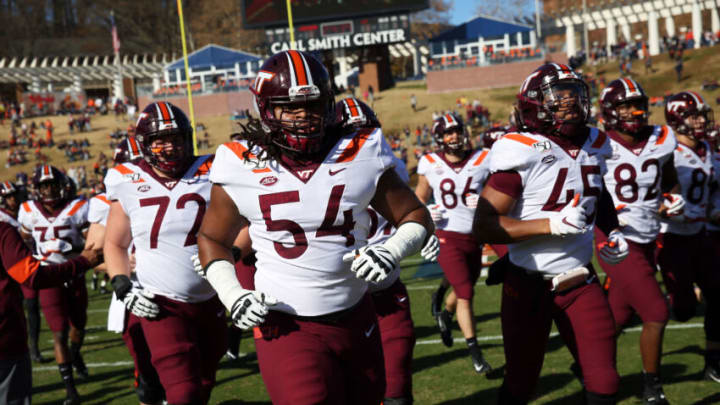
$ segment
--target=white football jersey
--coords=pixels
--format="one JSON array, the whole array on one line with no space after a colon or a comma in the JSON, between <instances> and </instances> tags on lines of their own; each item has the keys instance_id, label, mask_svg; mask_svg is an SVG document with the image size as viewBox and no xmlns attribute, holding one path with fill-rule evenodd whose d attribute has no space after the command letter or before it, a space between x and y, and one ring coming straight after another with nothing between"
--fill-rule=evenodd
<instances>
[{"instance_id":1,"label":"white football jersey","mask_svg":"<svg viewBox=\"0 0 720 405\"><path fill-rule=\"evenodd\" d=\"M601 194L603 177L606 172L605 160L612 152L606 134L593 127L582 148L567 151L545 136L534 133L509 133L493 144L490 162L490 172L516 171L522 180L523 191L508 216L522 220L558 217L563 207L572 201L574 194L581 193L581 203L590 199L590 212L596 213L598 199ZM588 264L593 256L593 231L590 225L590 230L583 234L563 237L544 235L507 245L512 263L529 270L552 274L558 274Z\"/></svg>"},{"instance_id":2,"label":"white football jersey","mask_svg":"<svg viewBox=\"0 0 720 405\"><path fill-rule=\"evenodd\" d=\"M107 218L109 213L110 207L110 202L107 198L105 192L100 194L96 195L91 198L89 204L88 221L91 223L97 223L101 225L106 226Z\"/></svg>"},{"instance_id":3,"label":"white football jersey","mask_svg":"<svg viewBox=\"0 0 720 405\"><path fill-rule=\"evenodd\" d=\"M46 261L52 263L62 263L67 261L67 257L49 246L56 246L53 240L61 241L70 246L74 252L82 251L85 243L83 232L87 230L88 225L88 204L85 198L76 198L68 203L54 216L45 210L41 203L33 200L22 203L18 218L22 231L32 235L35 243L36 254L40 256Z\"/></svg>"},{"instance_id":4,"label":"white football jersey","mask_svg":"<svg viewBox=\"0 0 720 405\"><path fill-rule=\"evenodd\" d=\"M249 231L257 259L255 281L256 289L277 298L281 303L272 309L304 316L318 316L350 308L358 302L367 290L367 282L359 279L350 271L350 263L343 263L342 256L356 248L366 245L370 221L367 209L375 193L379 177L393 165L393 155L379 128L363 130L343 136L316 168L292 171L276 161L260 162L254 157L260 149L254 149L249 159L243 157L248 145L243 142L229 142L218 148L210 176L212 182L221 185L234 202L240 214L250 221Z\"/></svg>"},{"instance_id":5,"label":"white football jersey","mask_svg":"<svg viewBox=\"0 0 720 405\"><path fill-rule=\"evenodd\" d=\"M684 212L685 222L678 222L670 220L662 220L661 232L688 235L696 234L702 231L708 214L711 187L714 177L712 150L706 142L702 141L705 145L705 151L701 156L693 149L681 143L678 144L674 152L674 163L682 195L685 200Z\"/></svg>"},{"instance_id":6,"label":"white football jersey","mask_svg":"<svg viewBox=\"0 0 720 405\"><path fill-rule=\"evenodd\" d=\"M660 187L661 183L662 167L673 157L673 152L677 146L677 141L672 130L667 126L655 126L652 134L645 145L632 150L621 141L608 137L612 148L612 155L606 162L608 170L604 177L605 184L612 198L619 215L627 224L622 229L622 233L627 239L640 243L648 243L655 240L660 229L660 218L657 213L663 199Z\"/></svg>"},{"instance_id":7,"label":"white football jersey","mask_svg":"<svg viewBox=\"0 0 720 405\"><path fill-rule=\"evenodd\" d=\"M135 271L140 285L150 292L183 302L201 302L212 298L216 293L209 283L195 273L190 259L198 250L196 237L209 201L211 185L208 174L212 161L212 154L198 157L182 178L174 182L159 179L147 162L121 164L108 171L105 181L107 200L119 202L130 221L132 242L135 247L136 266Z\"/></svg>"},{"instance_id":8,"label":"white football jersey","mask_svg":"<svg viewBox=\"0 0 720 405\"><path fill-rule=\"evenodd\" d=\"M396 228L370 206L367 211L370 216L370 228L368 232L368 236L367 244L372 245L382 243L395 233ZM387 276L387 278L378 284L370 283L368 286L370 292L374 292L383 290L393 285L400 275L399 268ZM406 184L409 183L409 175L405 163L401 160L394 156L395 171Z\"/></svg>"},{"instance_id":9,"label":"white football jersey","mask_svg":"<svg viewBox=\"0 0 720 405\"><path fill-rule=\"evenodd\" d=\"M0 222L5 222L11 225L16 228L19 228L20 226L19 222L17 220L14 215L2 208L0 208Z\"/></svg>"},{"instance_id":10,"label":"white football jersey","mask_svg":"<svg viewBox=\"0 0 720 405\"><path fill-rule=\"evenodd\" d=\"M465 234L470 234L472 230L472 224L475 210L467 207L465 200L468 193L474 193L479 194L489 174L488 157L488 149L479 149L472 152L466 160L458 165L450 165L440 154L432 153L422 156L418 163L417 173L426 177L432 190L435 203L440 205L446 210L447 220L437 225L437 229Z\"/></svg>"}]
</instances>

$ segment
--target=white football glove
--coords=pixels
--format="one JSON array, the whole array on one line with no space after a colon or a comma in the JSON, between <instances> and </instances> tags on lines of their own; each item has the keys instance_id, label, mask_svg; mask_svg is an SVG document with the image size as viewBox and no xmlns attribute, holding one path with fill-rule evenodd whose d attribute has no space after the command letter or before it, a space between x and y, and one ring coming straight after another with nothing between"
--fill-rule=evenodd
<instances>
[{"instance_id":1,"label":"white football glove","mask_svg":"<svg viewBox=\"0 0 720 405\"><path fill-rule=\"evenodd\" d=\"M230 313L233 324L241 329L246 330L265 322L265 318L269 311L269 307L277 304L277 300L261 292L257 291L245 290L245 294L239 297L232 306Z\"/></svg>"},{"instance_id":2,"label":"white football glove","mask_svg":"<svg viewBox=\"0 0 720 405\"><path fill-rule=\"evenodd\" d=\"M588 229L587 224L587 220L588 210L587 206L590 200L587 200L583 203L579 203L580 194L576 194L572 202L568 204L560 211L560 215L549 219L549 223L551 234L563 237L569 235L573 235L585 233Z\"/></svg>"},{"instance_id":3,"label":"white football glove","mask_svg":"<svg viewBox=\"0 0 720 405\"><path fill-rule=\"evenodd\" d=\"M471 209L476 209L478 204L479 199L479 195L475 193L468 193L465 197L465 202L467 207Z\"/></svg>"},{"instance_id":4,"label":"white football glove","mask_svg":"<svg viewBox=\"0 0 720 405\"><path fill-rule=\"evenodd\" d=\"M342 259L346 263L352 262L350 270L359 278L369 282L378 283L386 279L389 273L394 270L396 266L396 262L390 253L381 243L369 246L365 246L361 248L345 254Z\"/></svg>"},{"instance_id":5,"label":"white football glove","mask_svg":"<svg viewBox=\"0 0 720 405\"><path fill-rule=\"evenodd\" d=\"M598 256L608 264L615 265L623 261L629 255L629 246L622 233L617 230L612 230L609 235L606 242L598 245Z\"/></svg>"},{"instance_id":6,"label":"white football glove","mask_svg":"<svg viewBox=\"0 0 720 405\"><path fill-rule=\"evenodd\" d=\"M124 296L123 303L127 309L136 316L143 318L155 318L159 313L159 307L156 303L152 301L154 294L148 292L137 286L133 286L129 292Z\"/></svg>"},{"instance_id":7,"label":"white football glove","mask_svg":"<svg viewBox=\"0 0 720 405\"><path fill-rule=\"evenodd\" d=\"M671 194L667 193L664 194L663 205L667 208L666 213L668 217L676 216L683 213L685 202L684 198L679 194Z\"/></svg>"},{"instance_id":8,"label":"white football glove","mask_svg":"<svg viewBox=\"0 0 720 405\"><path fill-rule=\"evenodd\" d=\"M439 204L436 204L431 206L430 205L429 209L432 221L436 224L440 224L441 223L447 219L447 214L445 209Z\"/></svg>"},{"instance_id":9,"label":"white football glove","mask_svg":"<svg viewBox=\"0 0 720 405\"><path fill-rule=\"evenodd\" d=\"M229 310L233 324L243 329L249 329L264 322L265 318L269 311L271 306L278 304L277 299L259 291L247 290L241 287L236 275L234 265L226 260L213 260L204 270L208 281L217 292L219 298L225 307Z\"/></svg>"},{"instance_id":10,"label":"white football glove","mask_svg":"<svg viewBox=\"0 0 720 405\"><path fill-rule=\"evenodd\" d=\"M436 261L439 255L440 250L440 246L438 237L433 234L428 240L425 245L420 252L421 256L426 260L431 262Z\"/></svg>"},{"instance_id":11,"label":"white football glove","mask_svg":"<svg viewBox=\"0 0 720 405\"><path fill-rule=\"evenodd\" d=\"M207 279L205 272L205 270L201 264L200 261L199 257L199 253L195 253L197 254L192 255L190 259L193 266L193 269L197 275L204 279Z\"/></svg>"}]
</instances>

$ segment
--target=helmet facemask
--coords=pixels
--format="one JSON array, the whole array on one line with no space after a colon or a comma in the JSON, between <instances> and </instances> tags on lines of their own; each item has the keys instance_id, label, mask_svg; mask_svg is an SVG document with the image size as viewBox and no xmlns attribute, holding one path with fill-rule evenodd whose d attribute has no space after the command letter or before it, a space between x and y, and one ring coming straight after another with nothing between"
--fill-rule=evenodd
<instances>
[{"instance_id":1,"label":"helmet facemask","mask_svg":"<svg viewBox=\"0 0 720 405\"><path fill-rule=\"evenodd\" d=\"M36 192L41 202L45 205L55 208L59 207L64 202L66 194L64 186L60 180L56 179L51 179L49 180L43 181L38 184Z\"/></svg>"},{"instance_id":2,"label":"helmet facemask","mask_svg":"<svg viewBox=\"0 0 720 405\"><path fill-rule=\"evenodd\" d=\"M173 177L181 176L187 169L192 160L193 153L192 134L182 134L176 129L172 129L158 132L144 136L145 148L147 152L145 157L149 164L163 173Z\"/></svg>"},{"instance_id":3,"label":"helmet facemask","mask_svg":"<svg viewBox=\"0 0 720 405\"><path fill-rule=\"evenodd\" d=\"M590 104L587 86L582 81L576 80L562 80L543 85L541 88L542 94L542 108L538 113L538 119L551 123L554 131L559 135L566 137L574 136L578 130L585 126L590 115Z\"/></svg>"},{"instance_id":4,"label":"helmet facemask","mask_svg":"<svg viewBox=\"0 0 720 405\"><path fill-rule=\"evenodd\" d=\"M633 135L640 134L642 129L648 125L648 103L647 98L633 98L619 104L615 108L615 113L614 124L621 132Z\"/></svg>"},{"instance_id":5,"label":"helmet facemask","mask_svg":"<svg viewBox=\"0 0 720 405\"><path fill-rule=\"evenodd\" d=\"M690 136L698 140L704 139L714 126L714 113L708 106L697 112L689 112L683 115L683 124L678 132L685 135Z\"/></svg>"},{"instance_id":6,"label":"helmet facemask","mask_svg":"<svg viewBox=\"0 0 720 405\"><path fill-rule=\"evenodd\" d=\"M442 144L444 148L447 153L456 154L461 154L465 149L467 145L467 137L464 131L464 128L460 126L455 126L446 129L443 134ZM455 134L455 140L447 141L451 135Z\"/></svg>"}]
</instances>

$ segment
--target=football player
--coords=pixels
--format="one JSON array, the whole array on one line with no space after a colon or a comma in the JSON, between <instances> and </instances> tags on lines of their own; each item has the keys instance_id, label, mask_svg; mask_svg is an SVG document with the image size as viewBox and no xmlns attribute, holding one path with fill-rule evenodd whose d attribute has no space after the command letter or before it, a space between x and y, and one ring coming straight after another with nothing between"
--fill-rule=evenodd
<instances>
[{"instance_id":1,"label":"football player","mask_svg":"<svg viewBox=\"0 0 720 405\"><path fill-rule=\"evenodd\" d=\"M88 226L87 218L88 208L87 200L75 196L75 186L71 179L54 166L42 165L37 167L33 176L34 200L22 203L18 219L23 237L34 241L36 253L44 261L51 263L62 263L83 250L85 236ZM84 338L88 304L87 289L83 278L67 282L65 286L43 289L39 291L41 307L53 336L55 356L67 393L66 403L70 404L79 403L79 396L75 387L73 375L73 365L80 377L87 378L88 372L80 352ZM68 349L68 336L71 342Z\"/></svg>"},{"instance_id":2,"label":"football player","mask_svg":"<svg viewBox=\"0 0 720 405\"><path fill-rule=\"evenodd\" d=\"M706 237L704 223L713 212L708 212L710 204L717 195L711 196L711 192L716 189L716 180L713 176L713 154L711 146L703 139L714 124L712 109L698 93L686 90L669 97L665 107L665 116L667 123L675 132L679 144L674 153L674 163L685 204L684 213L662 223L662 248L658 254L658 261L669 296L674 318L682 323L694 316L697 300L692 284L698 284L707 303L705 315L706 351L705 356L705 377L720 383L720 274L717 270L716 252L711 239Z\"/></svg>"},{"instance_id":3,"label":"football player","mask_svg":"<svg viewBox=\"0 0 720 405\"><path fill-rule=\"evenodd\" d=\"M441 251L438 260L444 274L454 291L457 301L453 300L451 294L446 301L445 307L436 317L443 343L448 347L452 346L451 324L453 313L457 312L458 323L466 341L474 369L478 373L484 373L491 370L489 363L484 359L476 338L476 325L472 307L474 288L482 266L482 247L471 233L473 216L477 203L479 193L488 175L487 150L471 150L466 130L460 117L449 112L434 121L432 130L436 143L442 147L442 151L425 155L418 162L418 181L415 192L419 199L425 203L433 196L435 204L430 207L431 216L437 228L436 233L440 241ZM441 293L437 293L438 301L442 297Z\"/></svg>"},{"instance_id":4,"label":"football player","mask_svg":"<svg viewBox=\"0 0 720 405\"><path fill-rule=\"evenodd\" d=\"M411 316L409 296L405 286L399 279L399 271L393 273L380 283L368 285L377 314L378 326L383 347L386 383L383 405L407 405L413 403L412 388L412 371L411 364L415 338L413 321ZM370 107L355 98L344 98L336 104L336 118L345 131L352 132L364 129L380 128L381 124ZM395 229L384 217L369 206L370 226L367 237L369 245L382 244L393 235ZM404 162L393 155L393 160L397 174L405 183L409 183L409 176ZM436 259L437 249L433 255L433 247L438 248L437 237L433 236L431 245L421 251L424 258L431 261Z\"/></svg>"},{"instance_id":5,"label":"football player","mask_svg":"<svg viewBox=\"0 0 720 405\"><path fill-rule=\"evenodd\" d=\"M685 200L678 194L667 194L678 183L673 162L673 152L678 145L673 132L668 126L648 126L648 98L640 85L630 77L613 80L602 92L599 102L605 130L612 149L612 156L606 160L607 170L604 180L618 213L618 218L629 247L628 257L620 263L608 262L600 253L599 262L610 279L608 297L618 334L636 311L643 322L640 344L644 380L643 397L646 404L667 404L659 376L664 328L669 316L665 298L655 277L655 242L660 229L660 218L681 214ZM607 241L605 235L596 228L596 243L601 245Z\"/></svg>"},{"instance_id":6,"label":"football player","mask_svg":"<svg viewBox=\"0 0 720 405\"><path fill-rule=\"evenodd\" d=\"M565 65L550 63L541 66L526 78L517 96L518 124L525 132L506 134L493 145L490 163L491 174L479 200L473 229L478 239L489 243L507 243L509 252L502 263L506 267L502 297L501 321L506 359L505 377L499 396L499 404L526 404L532 397L541 369L553 319L570 352L582 368L587 404L615 404L619 379L615 366L615 328L610 308L592 267L594 221L608 236L608 243L598 252L608 260L619 263L627 253L627 243L619 230L612 199L604 188L605 159L612 153L606 134L586 126L590 113L588 87L577 74Z\"/></svg>"},{"instance_id":7,"label":"football player","mask_svg":"<svg viewBox=\"0 0 720 405\"><path fill-rule=\"evenodd\" d=\"M217 366L226 348L225 310L211 286L194 272L189 258L197 251L196 234L205 213L210 192L208 174L213 155L193 156L193 130L184 112L168 102L155 102L147 106L138 118L135 136L141 147L143 159L118 165L111 169L105 179L107 199L111 201L105 232L105 258L113 289L118 299L122 300L129 311L128 324L138 323L149 349L152 364L165 391L167 402L173 404L207 404L214 384ZM135 247L135 269L137 284L132 283L128 250L131 244ZM139 368L147 355L134 346L129 347Z\"/></svg>"},{"instance_id":8,"label":"football player","mask_svg":"<svg viewBox=\"0 0 720 405\"><path fill-rule=\"evenodd\" d=\"M38 297L38 291L29 287L28 288L23 282L20 286L22 290L24 298L24 304L27 311L28 331L30 352L30 356L33 362L42 363L46 361L40 352L38 343L40 328L40 305ZM20 206L23 201L22 194L14 184L10 181L0 182L0 222L6 222L14 227L19 229L20 225L17 221L18 213Z\"/></svg>"},{"instance_id":9,"label":"football player","mask_svg":"<svg viewBox=\"0 0 720 405\"><path fill-rule=\"evenodd\" d=\"M16 283L24 285L33 290L57 286L71 280L84 279L85 271L102 261L101 250L85 250L77 257L58 264L43 263L34 257L15 227L4 221L0 221L0 311L3 315L0 324L0 397L4 404L30 404L31 396L32 374L30 360L28 355L27 336L21 301L21 295Z\"/></svg>"},{"instance_id":10,"label":"football player","mask_svg":"<svg viewBox=\"0 0 720 405\"><path fill-rule=\"evenodd\" d=\"M335 104L328 73L324 66L308 53L290 50L278 53L267 59L261 68L252 89L260 123L251 122L244 135L246 141L226 143L218 148L211 174L213 185L211 203L199 233L200 258L208 279L231 314L235 324L248 328L257 325L255 340L261 373L272 402L278 404L339 403L350 404L378 404L383 398L385 387L382 347L375 312L367 290L368 282L379 283L397 270L401 259L420 250L433 228L429 214L393 169L392 153L379 128L345 133L334 128ZM247 223L257 259L254 291L243 289L236 277L231 248L241 228ZM395 234L380 245L365 246L370 219L366 209L371 206L398 228ZM351 264L342 261L348 253L355 257Z\"/></svg>"}]
</instances>

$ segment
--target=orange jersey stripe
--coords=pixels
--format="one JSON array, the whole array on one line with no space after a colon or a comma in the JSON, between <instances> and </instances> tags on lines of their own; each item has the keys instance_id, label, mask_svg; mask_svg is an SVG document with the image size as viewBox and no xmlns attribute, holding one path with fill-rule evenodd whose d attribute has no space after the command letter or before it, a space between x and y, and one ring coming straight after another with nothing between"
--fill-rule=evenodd
<instances>
[{"instance_id":1,"label":"orange jersey stripe","mask_svg":"<svg viewBox=\"0 0 720 405\"><path fill-rule=\"evenodd\" d=\"M306 76L305 67L301 55L296 51L288 51L291 57L296 75L298 85L307 85L308 83L307 74Z\"/></svg>"},{"instance_id":2,"label":"orange jersey stripe","mask_svg":"<svg viewBox=\"0 0 720 405\"><path fill-rule=\"evenodd\" d=\"M95 198L107 204L107 205L111 205L111 203L105 196L101 195L97 195L93 197Z\"/></svg>"},{"instance_id":3,"label":"orange jersey stripe","mask_svg":"<svg viewBox=\"0 0 720 405\"><path fill-rule=\"evenodd\" d=\"M358 132L343 151L339 157L336 161L338 163L348 162L353 160L357 155L365 142L369 137L371 133L370 131L362 131Z\"/></svg>"},{"instance_id":4,"label":"orange jersey stripe","mask_svg":"<svg viewBox=\"0 0 720 405\"><path fill-rule=\"evenodd\" d=\"M31 256L28 256L13 265L7 272L10 276L18 282L21 283L25 282L40 266L40 262Z\"/></svg>"},{"instance_id":5,"label":"orange jersey stripe","mask_svg":"<svg viewBox=\"0 0 720 405\"><path fill-rule=\"evenodd\" d=\"M119 165L115 166L114 169L124 175L132 174L134 172L122 164Z\"/></svg>"},{"instance_id":6,"label":"orange jersey stripe","mask_svg":"<svg viewBox=\"0 0 720 405\"><path fill-rule=\"evenodd\" d=\"M591 147L596 148L598 148L602 147L606 140L607 136L604 132L599 132L597 139L592 143Z\"/></svg>"},{"instance_id":7,"label":"orange jersey stripe","mask_svg":"<svg viewBox=\"0 0 720 405\"><path fill-rule=\"evenodd\" d=\"M487 150L485 150L481 152L481 153L474 163L473 162L473 166L479 166L488 154L490 152Z\"/></svg>"},{"instance_id":8,"label":"orange jersey stripe","mask_svg":"<svg viewBox=\"0 0 720 405\"><path fill-rule=\"evenodd\" d=\"M536 143L538 142L532 138L522 135L520 134L512 133L510 134L506 134L503 138L509 139L518 142L531 146Z\"/></svg>"},{"instance_id":9,"label":"orange jersey stripe","mask_svg":"<svg viewBox=\"0 0 720 405\"><path fill-rule=\"evenodd\" d=\"M75 214L87 201L88 200L80 200L82 201L78 201L71 209L68 213L69 216L71 216Z\"/></svg>"},{"instance_id":10,"label":"orange jersey stripe","mask_svg":"<svg viewBox=\"0 0 720 405\"><path fill-rule=\"evenodd\" d=\"M25 212L30 213L31 211L31 209L28 202L24 202L23 201L22 206Z\"/></svg>"},{"instance_id":11,"label":"orange jersey stripe","mask_svg":"<svg viewBox=\"0 0 720 405\"><path fill-rule=\"evenodd\" d=\"M196 175L203 175L209 173L210 170L212 166L212 164L214 160L214 155L213 155L203 162L198 168L195 174Z\"/></svg>"},{"instance_id":12,"label":"orange jersey stripe","mask_svg":"<svg viewBox=\"0 0 720 405\"><path fill-rule=\"evenodd\" d=\"M661 133L660 135L656 141L656 145L660 145L663 144L666 139L669 132L667 126L665 126L663 125L661 129Z\"/></svg>"},{"instance_id":13,"label":"orange jersey stripe","mask_svg":"<svg viewBox=\"0 0 720 405\"><path fill-rule=\"evenodd\" d=\"M244 153L248 150L245 146L237 142L228 142L223 144L236 154L237 157L242 160L245 160ZM272 170L266 167L267 168L256 169L252 169L253 173L262 173L269 172ZM249 157L250 159L254 159L256 156L250 152Z\"/></svg>"},{"instance_id":14,"label":"orange jersey stripe","mask_svg":"<svg viewBox=\"0 0 720 405\"><path fill-rule=\"evenodd\" d=\"M431 157L433 156L427 155L425 155L425 157L428 161L430 163L435 163L435 160Z\"/></svg>"}]
</instances>

